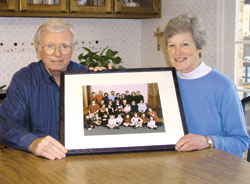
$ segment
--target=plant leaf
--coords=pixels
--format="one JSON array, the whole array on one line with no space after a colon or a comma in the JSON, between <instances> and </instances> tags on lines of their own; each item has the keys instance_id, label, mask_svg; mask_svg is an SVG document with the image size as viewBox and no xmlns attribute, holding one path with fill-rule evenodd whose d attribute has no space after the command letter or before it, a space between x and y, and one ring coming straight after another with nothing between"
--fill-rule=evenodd
<instances>
[{"instance_id":1,"label":"plant leaf","mask_svg":"<svg viewBox=\"0 0 250 184\"><path fill-rule=\"evenodd\" d=\"M107 47L103 49L100 54L102 56L105 51L108 47Z\"/></svg>"},{"instance_id":2,"label":"plant leaf","mask_svg":"<svg viewBox=\"0 0 250 184\"><path fill-rule=\"evenodd\" d=\"M113 51L110 49L108 49L106 53L106 56L111 59L118 53L117 51Z\"/></svg>"},{"instance_id":3,"label":"plant leaf","mask_svg":"<svg viewBox=\"0 0 250 184\"><path fill-rule=\"evenodd\" d=\"M84 49L89 53L93 53L90 49L86 47L81 47Z\"/></svg>"},{"instance_id":4,"label":"plant leaf","mask_svg":"<svg viewBox=\"0 0 250 184\"><path fill-rule=\"evenodd\" d=\"M114 51L110 49L107 48L109 47L104 48L100 53L100 51L94 52L90 49L86 47L82 47L86 52L87 50L87 54L83 55L83 53L79 54L78 59L83 66L90 67L103 66L107 68L108 68L108 64L111 63L113 69L116 69L117 67L121 69L124 68L122 65L116 66L121 63L122 63L122 59L119 56L115 57L115 56L118 52L119 51ZM105 52L106 50L106 54Z\"/></svg>"},{"instance_id":5,"label":"plant leaf","mask_svg":"<svg viewBox=\"0 0 250 184\"><path fill-rule=\"evenodd\" d=\"M118 69L125 69L125 67L124 67L120 65L119 64Z\"/></svg>"},{"instance_id":6,"label":"plant leaf","mask_svg":"<svg viewBox=\"0 0 250 184\"><path fill-rule=\"evenodd\" d=\"M118 64L120 64L122 59L118 56L119 57L116 57L112 59L113 63Z\"/></svg>"}]
</instances>

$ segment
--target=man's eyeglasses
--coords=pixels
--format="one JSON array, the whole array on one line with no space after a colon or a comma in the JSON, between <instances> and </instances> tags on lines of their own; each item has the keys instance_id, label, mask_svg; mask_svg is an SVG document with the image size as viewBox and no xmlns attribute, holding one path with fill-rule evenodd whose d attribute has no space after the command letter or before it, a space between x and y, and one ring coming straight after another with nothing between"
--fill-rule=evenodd
<instances>
[{"instance_id":1,"label":"man's eyeglasses","mask_svg":"<svg viewBox=\"0 0 250 184\"><path fill-rule=\"evenodd\" d=\"M41 46L44 50L45 53L49 55L50 55L54 54L57 48L58 48L61 54L69 54L71 52L72 48L72 46L68 44L61 44L57 46L53 44L48 44L44 46Z\"/></svg>"}]
</instances>

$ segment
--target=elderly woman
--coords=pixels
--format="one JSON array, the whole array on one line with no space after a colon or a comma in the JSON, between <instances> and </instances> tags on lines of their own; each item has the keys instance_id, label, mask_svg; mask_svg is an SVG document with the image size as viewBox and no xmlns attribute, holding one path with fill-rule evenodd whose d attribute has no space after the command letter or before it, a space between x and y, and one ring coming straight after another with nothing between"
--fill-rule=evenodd
<instances>
[{"instance_id":1,"label":"elderly woman","mask_svg":"<svg viewBox=\"0 0 250 184\"><path fill-rule=\"evenodd\" d=\"M198 17L193 17L189 15L181 15L172 19L171 19L164 30L164 34L168 57L172 65L176 68L181 95L189 133L181 138L176 144L176 151L184 151L199 150L212 147L231 153L240 157L243 157L243 153L247 150L250 140L246 130L246 127L241 103L237 94L237 90L234 84L229 78L208 66L201 60L201 52L205 42L205 32L200 25Z\"/></svg>"}]
</instances>

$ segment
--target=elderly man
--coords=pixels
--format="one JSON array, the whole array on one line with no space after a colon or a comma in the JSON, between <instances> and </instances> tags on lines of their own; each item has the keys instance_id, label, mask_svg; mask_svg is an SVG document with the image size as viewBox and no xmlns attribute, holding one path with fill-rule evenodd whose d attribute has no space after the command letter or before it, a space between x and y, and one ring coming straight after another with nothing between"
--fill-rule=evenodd
<instances>
[{"instance_id":1,"label":"elderly man","mask_svg":"<svg viewBox=\"0 0 250 184\"><path fill-rule=\"evenodd\" d=\"M67 151L63 145L58 142L59 136L59 127L60 73L67 70L88 70L83 66L71 61L74 44L74 30L71 25L59 19L49 19L40 26L35 34L34 41L38 54L41 59L39 62L34 62L23 68L14 74L10 85L8 89L7 95L0 108L0 124L8 124L5 131L1 136L14 143L16 148L28 151L30 151L36 155L51 159L63 159L66 155ZM96 68L93 70L98 70L103 68Z\"/></svg>"}]
</instances>

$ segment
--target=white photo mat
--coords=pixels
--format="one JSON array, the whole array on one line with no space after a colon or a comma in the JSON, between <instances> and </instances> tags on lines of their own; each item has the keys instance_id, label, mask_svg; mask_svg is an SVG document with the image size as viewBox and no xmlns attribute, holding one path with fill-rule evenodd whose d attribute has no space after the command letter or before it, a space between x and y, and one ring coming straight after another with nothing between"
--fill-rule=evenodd
<instances>
[{"instance_id":1,"label":"white photo mat","mask_svg":"<svg viewBox=\"0 0 250 184\"><path fill-rule=\"evenodd\" d=\"M62 74L61 103L61 141L65 146L67 150L74 152L74 150L78 153L109 152L113 152L117 149L119 151L147 150L147 148L154 147L165 149L169 148L173 149L173 147L179 139L187 133L186 123L182 106L181 99L175 72L173 68L168 67L166 68L139 69L109 70L102 72L66 72ZM165 132L136 134L104 135L86 136L84 135L83 96L83 86L100 86L143 84L147 84L149 83L157 83L158 87L162 110L162 115L164 120Z\"/></svg>"}]
</instances>

